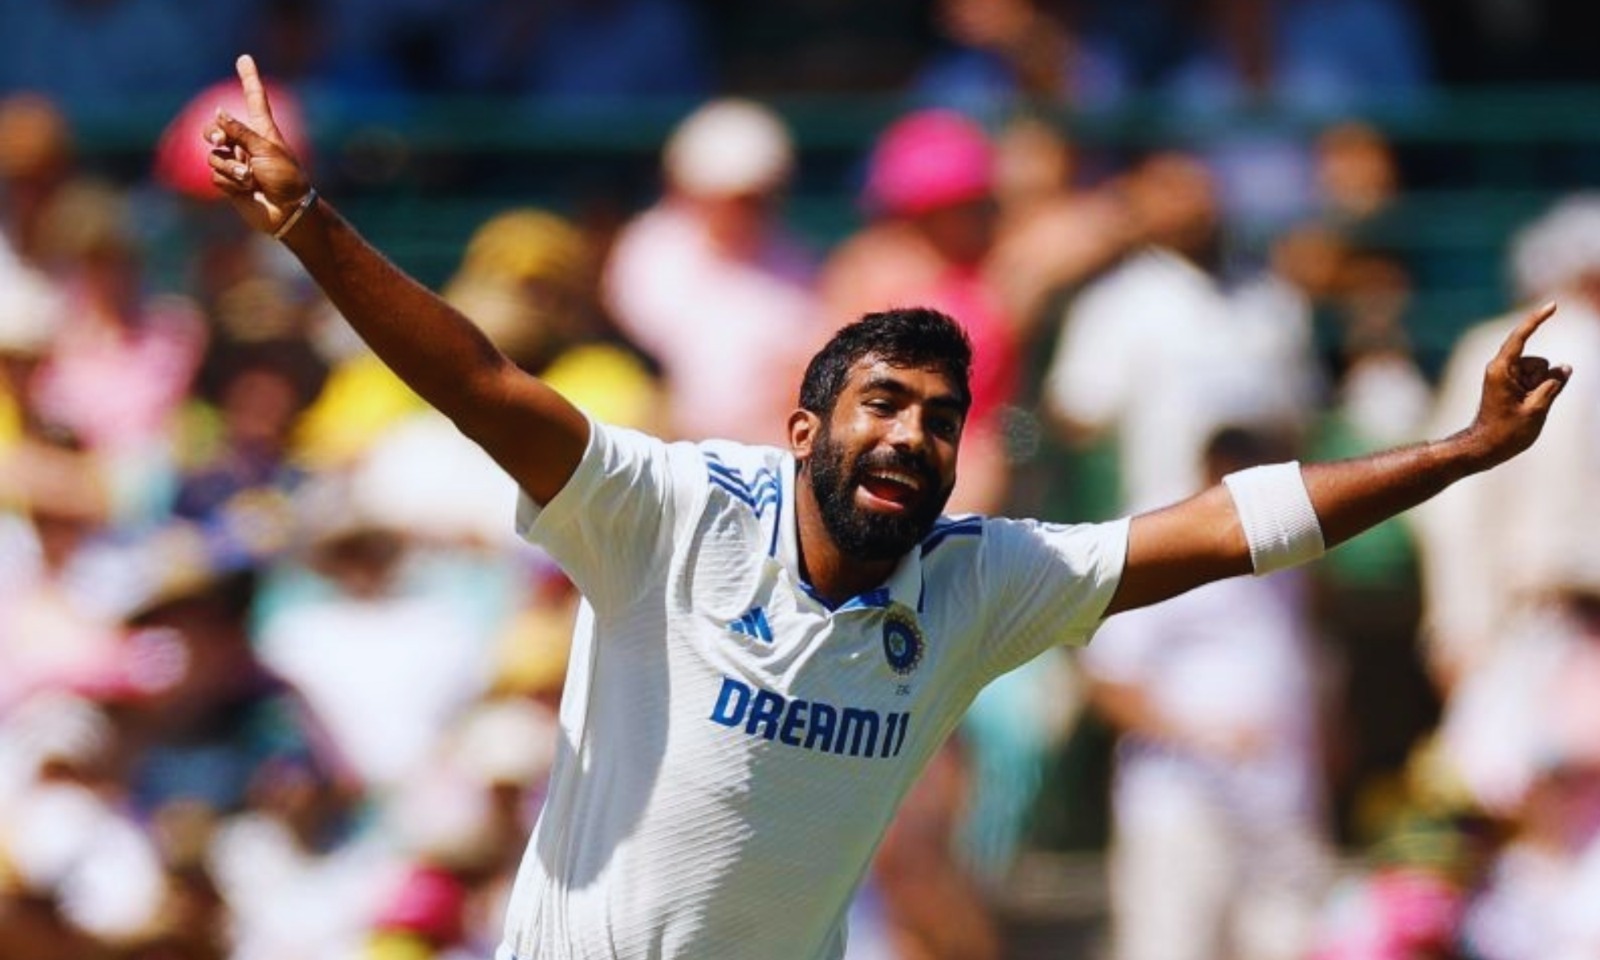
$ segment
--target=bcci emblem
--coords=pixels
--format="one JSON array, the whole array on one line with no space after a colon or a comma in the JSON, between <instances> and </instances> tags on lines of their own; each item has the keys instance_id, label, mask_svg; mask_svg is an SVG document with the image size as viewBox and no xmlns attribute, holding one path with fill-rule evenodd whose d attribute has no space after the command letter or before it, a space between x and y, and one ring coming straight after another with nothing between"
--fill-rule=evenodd
<instances>
[{"instance_id":1,"label":"bcci emblem","mask_svg":"<svg viewBox=\"0 0 1600 960\"><path fill-rule=\"evenodd\" d=\"M883 647L888 664L897 675L905 676L914 671L921 661L924 652L925 642L921 632L912 614L906 610L891 608L887 612L883 630Z\"/></svg>"}]
</instances>

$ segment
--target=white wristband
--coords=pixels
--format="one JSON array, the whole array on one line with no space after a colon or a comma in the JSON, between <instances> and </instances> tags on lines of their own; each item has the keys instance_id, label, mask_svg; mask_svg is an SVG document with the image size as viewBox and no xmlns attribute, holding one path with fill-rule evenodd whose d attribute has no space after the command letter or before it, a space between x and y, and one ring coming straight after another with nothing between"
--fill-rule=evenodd
<instances>
[{"instance_id":1,"label":"white wristband","mask_svg":"<svg viewBox=\"0 0 1600 960\"><path fill-rule=\"evenodd\" d=\"M1231 495L1248 543L1254 572L1263 575L1317 558L1325 552L1325 544L1319 522L1303 480L1298 461L1255 467L1227 475L1223 480Z\"/></svg>"}]
</instances>

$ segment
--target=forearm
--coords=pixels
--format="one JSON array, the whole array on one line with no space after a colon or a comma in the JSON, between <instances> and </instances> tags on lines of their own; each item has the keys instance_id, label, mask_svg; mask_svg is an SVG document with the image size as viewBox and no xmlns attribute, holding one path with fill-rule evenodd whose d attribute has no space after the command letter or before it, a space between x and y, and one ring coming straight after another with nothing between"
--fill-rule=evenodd
<instances>
[{"instance_id":1,"label":"forearm","mask_svg":"<svg viewBox=\"0 0 1600 960\"><path fill-rule=\"evenodd\" d=\"M1350 460L1303 465L1302 476L1321 527L1324 543L1330 547L1348 540L1366 530L1433 497L1457 481L1491 466L1494 460L1468 430L1444 439L1406 446Z\"/></svg>"},{"instance_id":2,"label":"forearm","mask_svg":"<svg viewBox=\"0 0 1600 960\"><path fill-rule=\"evenodd\" d=\"M1539 437L1552 404L1570 377L1571 368L1523 352L1530 335L1556 311L1552 303L1528 314L1508 336L1486 368L1478 413L1469 427L1441 440L1389 450L1352 460L1306 466L1298 471L1248 471L1177 505L1132 518L1122 576L1109 608L1111 613L1162 600L1215 579L1252 570L1262 574L1304 560L1430 498L1462 478L1490 468L1524 451Z\"/></svg>"},{"instance_id":3,"label":"forearm","mask_svg":"<svg viewBox=\"0 0 1600 960\"><path fill-rule=\"evenodd\" d=\"M318 200L307 175L287 146L272 116L271 105L253 59L242 55L236 63L251 123L247 125L219 110L215 125L206 131L212 180L250 226L287 244L346 320L392 371L491 455L536 502L546 503L562 488L581 459L589 438L589 422L583 413L541 381L517 368L463 315L399 269L362 238L328 202Z\"/></svg>"},{"instance_id":4,"label":"forearm","mask_svg":"<svg viewBox=\"0 0 1600 960\"><path fill-rule=\"evenodd\" d=\"M481 395L494 389L494 384L508 362L477 327L429 289L411 278L371 245L325 200L319 200L283 239L342 316L390 369L424 400L457 422L486 406Z\"/></svg>"},{"instance_id":5,"label":"forearm","mask_svg":"<svg viewBox=\"0 0 1600 960\"><path fill-rule=\"evenodd\" d=\"M1486 365L1477 413L1469 426L1441 440L1401 448L1350 461L1307 467L1302 475L1321 524L1325 542L1331 545L1344 541L1383 520L1418 505L1466 476L1487 470L1527 449L1540 435L1551 406L1571 375L1570 367L1552 364L1545 358L1523 354L1529 338L1556 311L1553 303L1529 313L1506 337L1494 358Z\"/></svg>"},{"instance_id":6,"label":"forearm","mask_svg":"<svg viewBox=\"0 0 1600 960\"><path fill-rule=\"evenodd\" d=\"M1246 511L1269 517L1284 517L1290 492L1280 484L1301 482L1315 518L1300 535L1316 535L1320 527L1320 544L1309 550L1297 539L1293 563L1320 552L1320 547L1342 543L1369 528L1430 498L1457 480L1494 463L1470 431L1443 440L1399 448L1349 460L1303 465L1295 479L1279 474L1271 508ZM1130 527L1128 555L1120 585L1108 610L1113 613L1166 599L1213 580L1251 572L1267 572L1255 565L1251 535L1241 514L1239 497L1250 493L1230 484L1213 486L1197 496L1165 509L1135 517ZM1254 534L1259 542L1285 544L1282 530L1269 527Z\"/></svg>"}]
</instances>

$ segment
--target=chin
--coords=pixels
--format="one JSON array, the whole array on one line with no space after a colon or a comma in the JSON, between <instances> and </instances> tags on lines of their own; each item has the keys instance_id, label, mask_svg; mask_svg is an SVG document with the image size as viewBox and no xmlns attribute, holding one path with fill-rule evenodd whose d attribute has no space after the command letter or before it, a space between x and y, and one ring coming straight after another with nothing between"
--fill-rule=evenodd
<instances>
[{"instance_id":1,"label":"chin","mask_svg":"<svg viewBox=\"0 0 1600 960\"><path fill-rule=\"evenodd\" d=\"M932 529L932 521L920 518L916 513L909 511L890 513L861 511L858 515L848 538L853 548L852 552L866 559L883 560L897 558L916 548Z\"/></svg>"}]
</instances>

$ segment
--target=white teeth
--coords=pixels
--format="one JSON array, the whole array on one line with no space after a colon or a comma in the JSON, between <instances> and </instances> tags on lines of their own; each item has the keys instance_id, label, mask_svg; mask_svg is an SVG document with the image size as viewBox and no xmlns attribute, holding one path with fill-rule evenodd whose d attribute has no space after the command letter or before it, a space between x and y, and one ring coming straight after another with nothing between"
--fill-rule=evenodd
<instances>
[{"instance_id":1,"label":"white teeth","mask_svg":"<svg viewBox=\"0 0 1600 960\"><path fill-rule=\"evenodd\" d=\"M920 489L919 479L912 475L890 471L874 472L875 477L908 486L914 490Z\"/></svg>"}]
</instances>

